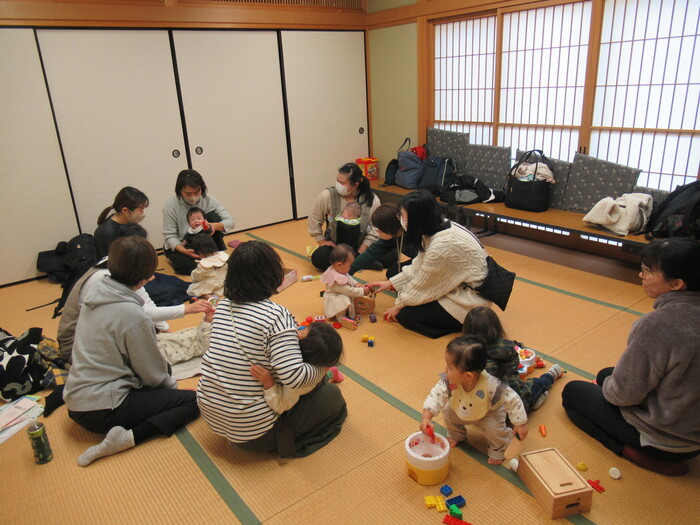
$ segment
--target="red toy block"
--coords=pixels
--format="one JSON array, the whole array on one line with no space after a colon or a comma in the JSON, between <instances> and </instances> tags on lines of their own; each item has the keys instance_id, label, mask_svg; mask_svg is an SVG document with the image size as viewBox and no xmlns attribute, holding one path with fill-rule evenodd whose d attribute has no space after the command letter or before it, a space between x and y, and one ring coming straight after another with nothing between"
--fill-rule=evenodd
<instances>
[{"instance_id":1,"label":"red toy block","mask_svg":"<svg viewBox=\"0 0 700 525\"><path fill-rule=\"evenodd\" d=\"M454 517L449 515L445 515L442 523L448 525L472 525L472 524L463 520Z\"/></svg>"},{"instance_id":2,"label":"red toy block","mask_svg":"<svg viewBox=\"0 0 700 525\"><path fill-rule=\"evenodd\" d=\"M605 491L605 488L600 485L600 480L592 480L588 479L587 481L592 488L598 492L601 493Z\"/></svg>"}]
</instances>

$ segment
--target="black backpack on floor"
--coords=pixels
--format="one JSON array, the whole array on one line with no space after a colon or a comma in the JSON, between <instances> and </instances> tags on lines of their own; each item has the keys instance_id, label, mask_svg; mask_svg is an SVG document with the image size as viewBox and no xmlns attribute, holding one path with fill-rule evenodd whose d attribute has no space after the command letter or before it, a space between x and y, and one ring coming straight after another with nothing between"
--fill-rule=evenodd
<instances>
[{"instance_id":1,"label":"black backpack on floor","mask_svg":"<svg viewBox=\"0 0 700 525\"><path fill-rule=\"evenodd\" d=\"M647 226L646 233L646 239L674 237L686 237L700 241L700 180L678 187L664 199L664 200L652 213Z\"/></svg>"},{"instance_id":2,"label":"black backpack on floor","mask_svg":"<svg viewBox=\"0 0 700 525\"><path fill-rule=\"evenodd\" d=\"M62 295L56 302L58 303L54 310L53 318L59 316L71 290L77 280L90 268L98 262L97 251L93 236L89 234L81 234L65 242L59 242L55 250L46 252L40 252L37 263L37 270L47 273L52 280L62 283Z\"/></svg>"}]
</instances>

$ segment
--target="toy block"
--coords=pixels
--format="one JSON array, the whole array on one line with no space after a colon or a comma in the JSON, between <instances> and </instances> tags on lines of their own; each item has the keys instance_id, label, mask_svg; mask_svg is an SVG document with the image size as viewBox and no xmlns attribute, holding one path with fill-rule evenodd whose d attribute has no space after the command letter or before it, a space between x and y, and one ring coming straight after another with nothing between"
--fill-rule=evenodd
<instances>
[{"instance_id":1,"label":"toy block","mask_svg":"<svg viewBox=\"0 0 700 525\"><path fill-rule=\"evenodd\" d=\"M447 507L445 503L444 498L441 496L435 496L436 508L437 512L443 512L447 511Z\"/></svg>"},{"instance_id":2,"label":"toy block","mask_svg":"<svg viewBox=\"0 0 700 525\"><path fill-rule=\"evenodd\" d=\"M460 519L462 518L462 512L455 504L449 506L449 515Z\"/></svg>"},{"instance_id":3,"label":"toy block","mask_svg":"<svg viewBox=\"0 0 700 525\"><path fill-rule=\"evenodd\" d=\"M376 314L372 313L369 316L371 324L372 323L376 323L377 321L377 319Z\"/></svg>"},{"instance_id":4,"label":"toy block","mask_svg":"<svg viewBox=\"0 0 700 525\"><path fill-rule=\"evenodd\" d=\"M521 453L517 473L521 479L552 520L590 511L591 507L593 490L575 467L569 463L557 449L553 448Z\"/></svg>"},{"instance_id":5,"label":"toy block","mask_svg":"<svg viewBox=\"0 0 700 525\"><path fill-rule=\"evenodd\" d=\"M316 315L314 318L314 322L325 322L326 320L325 316L323 315Z\"/></svg>"},{"instance_id":6,"label":"toy block","mask_svg":"<svg viewBox=\"0 0 700 525\"><path fill-rule=\"evenodd\" d=\"M424 500L427 508L435 508L436 504L435 497L433 496L425 496Z\"/></svg>"},{"instance_id":7,"label":"toy block","mask_svg":"<svg viewBox=\"0 0 700 525\"><path fill-rule=\"evenodd\" d=\"M449 506L454 505L458 507L462 507L466 505L466 502L463 496L460 495L446 500L446 504Z\"/></svg>"},{"instance_id":8,"label":"toy block","mask_svg":"<svg viewBox=\"0 0 700 525\"><path fill-rule=\"evenodd\" d=\"M374 346L374 340L372 339L371 338L368 342L368 347L373 348Z\"/></svg>"},{"instance_id":9,"label":"toy block","mask_svg":"<svg viewBox=\"0 0 700 525\"><path fill-rule=\"evenodd\" d=\"M453 492L452 488L448 485L445 485L440 488L440 491L444 497L450 496ZM434 438L434 433L433 435L433 440ZM430 430L432 431L432 427Z\"/></svg>"},{"instance_id":10,"label":"toy block","mask_svg":"<svg viewBox=\"0 0 700 525\"><path fill-rule=\"evenodd\" d=\"M357 324L354 320L347 317L342 317L342 316L338 318L339 323L344 327L352 330L356 330L357 328Z\"/></svg>"},{"instance_id":11,"label":"toy block","mask_svg":"<svg viewBox=\"0 0 700 525\"><path fill-rule=\"evenodd\" d=\"M448 525L471 525L471 524L458 518L451 516L449 514L444 516L443 521L442 523Z\"/></svg>"},{"instance_id":12,"label":"toy block","mask_svg":"<svg viewBox=\"0 0 700 525\"><path fill-rule=\"evenodd\" d=\"M367 335L362 335L362 342L368 342L370 337Z\"/></svg>"},{"instance_id":13,"label":"toy block","mask_svg":"<svg viewBox=\"0 0 700 525\"><path fill-rule=\"evenodd\" d=\"M604 487L600 485L600 480L592 480L588 479L587 481L589 485L599 493L601 493L605 491Z\"/></svg>"}]
</instances>

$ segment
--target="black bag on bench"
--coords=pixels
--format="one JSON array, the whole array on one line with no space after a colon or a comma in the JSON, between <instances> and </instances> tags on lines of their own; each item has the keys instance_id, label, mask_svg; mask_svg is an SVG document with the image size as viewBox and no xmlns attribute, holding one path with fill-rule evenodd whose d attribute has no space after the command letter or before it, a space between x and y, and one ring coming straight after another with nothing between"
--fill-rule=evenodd
<instances>
[{"instance_id":1,"label":"black bag on bench","mask_svg":"<svg viewBox=\"0 0 700 525\"><path fill-rule=\"evenodd\" d=\"M536 176L539 163L545 164L552 172L551 164L541 150L531 150L522 155L519 161L513 166L508 174L506 182L505 205L510 208L536 212L542 212L547 210L549 206L550 186L549 182L542 180L537 180ZM519 169L522 165L535 163L534 175L531 181L524 181L519 179L517 175Z\"/></svg>"}]
</instances>

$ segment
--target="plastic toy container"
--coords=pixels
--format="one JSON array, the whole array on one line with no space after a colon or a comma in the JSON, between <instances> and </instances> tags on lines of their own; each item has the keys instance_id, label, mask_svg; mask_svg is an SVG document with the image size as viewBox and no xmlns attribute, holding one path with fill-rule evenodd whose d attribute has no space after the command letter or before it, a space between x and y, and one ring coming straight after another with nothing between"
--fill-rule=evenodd
<instances>
[{"instance_id":1,"label":"plastic toy container","mask_svg":"<svg viewBox=\"0 0 700 525\"><path fill-rule=\"evenodd\" d=\"M517 351L519 355L520 363L522 365L522 369L519 370L519 374L521 379L531 373L534 369L535 365L535 361L537 356L534 350L527 348L518 348Z\"/></svg>"},{"instance_id":2,"label":"plastic toy container","mask_svg":"<svg viewBox=\"0 0 700 525\"><path fill-rule=\"evenodd\" d=\"M357 158L356 162L363 172L364 176L370 180L374 180L378 178L378 163L379 159L377 158L365 157L367 158Z\"/></svg>"},{"instance_id":3,"label":"plastic toy container","mask_svg":"<svg viewBox=\"0 0 700 525\"><path fill-rule=\"evenodd\" d=\"M449 461L450 445L446 438L436 432L434 440L422 432L416 432L408 437L405 442L407 474L421 485L433 485L441 483L447 478L449 471Z\"/></svg>"}]
</instances>

